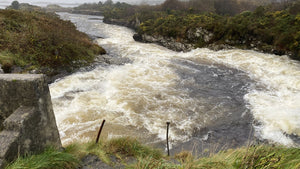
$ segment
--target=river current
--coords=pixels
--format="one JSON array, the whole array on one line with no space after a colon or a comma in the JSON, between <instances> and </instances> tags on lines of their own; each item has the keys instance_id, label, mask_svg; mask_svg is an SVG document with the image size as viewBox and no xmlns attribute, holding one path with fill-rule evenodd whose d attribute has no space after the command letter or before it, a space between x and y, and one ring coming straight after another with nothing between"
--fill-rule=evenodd
<instances>
[{"instance_id":1,"label":"river current","mask_svg":"<svg viewBox=\"0 0 300 169\"><path fill-rule=\"evenodd\" d=\"M120 65L99 65L92 70L78 72L58 80L50 85L50 90L55 114L63 145L76 141L94 140L103 118L107 121L103 130L102 137L111 138L123 136L131 136L150 144L161 144L166 136L166 122L171 122L170 129L170 136L171 144L175 147L181 143L186 143L192 140L205 141L212 143L229 142L236 145L242 145L254 138L271 142L292 146L298 145L300 130L300 63L292 60L285 56L279 56L247 50L229 50L213 51L205 48L197 49L185 53L172 51L158 45L141 43L133 40L134 31L124 27L102 23L102 17L60 13L61 18L73 21L79 30L95 37L98 44L105 48L111 57L126 58L130 61Z\"/></svg>"}]
</instances>

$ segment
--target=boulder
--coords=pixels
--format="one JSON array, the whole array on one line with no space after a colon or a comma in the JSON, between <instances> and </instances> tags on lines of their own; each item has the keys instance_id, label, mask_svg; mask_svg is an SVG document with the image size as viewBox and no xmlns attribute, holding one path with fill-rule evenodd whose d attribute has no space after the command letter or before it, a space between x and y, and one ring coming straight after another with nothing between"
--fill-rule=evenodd
<instances>
[{"instance_id":1,"label":"boulder","mask_svg":"<svg viewBox=\"0 0 300 169\"><path fill-rule=\"evenodd\" d=\"M166 37L158 35L155 36L144 34L141 35L135 35L134 39L138 39L138 41L140 37L142 40L142 42L155 43L156 43L165 47L172 50L177 51L189 51L193 49L194 47L194 45L190 44L187 42L181 42L177 41L172 37Z\"/></svg>"}]
</instances>

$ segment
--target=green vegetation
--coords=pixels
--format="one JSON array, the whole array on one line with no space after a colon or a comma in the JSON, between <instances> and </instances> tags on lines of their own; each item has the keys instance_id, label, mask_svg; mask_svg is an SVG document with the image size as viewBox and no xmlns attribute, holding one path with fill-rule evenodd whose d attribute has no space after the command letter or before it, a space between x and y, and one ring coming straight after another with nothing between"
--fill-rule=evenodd
<instances>
[{"instance_id":1,"label":"green vegetation","mask_svg":"<svg viewBox=\"0 0 300 169\"><path fill-rule=\"evenodd\" d=\"M75 168L80 165L79 164L79 160L73 155L65 152L61 152L56 150L52 148L50 148L41 154L28 156L23 158L19 158L13 163L7 166L6 169L55 169L53 168L68 169Z\"/></svg>"},{"instance_id":2,"label":"green vegetation","mask_svg":"<svg viewBox=\"0 0 300 169\"><path fill-rule=\"evenodd\" d=\"M166 0L163 4L155 6L141 5L142 6L131 5L124 3L85 4L76 9L86 9L89 7L102 12L104 16L104 22L120 24L136 29L140 35L145 34L155 36L173 37L177 42L188 43L192 44L196 47L205 47L224 44L244 49L254 49L262 51L281 55L286 53L296 59L300 60L300 1L296 0L285 1L281 3L271 3L267 1L228 0L191 0L183 2L176 0ZM196 29L204 31L201 36L195 36ZM203 35L208 35L211 33L213 36L206 40Z\"/></svg>"},{"instance_id":3,"label":"green vegetation","mask_svg":"<svg viewBox=\"0 0 300 169\"><path fill-rule=\"evenodd\" d=\"M119 165L115 163L117 161L112 162L110 157L114 156L118 159L118 163L123 164L126 168L147 169L151 168L174 169L185 169L200 168L207 169L211 168L226 169L230 168L234 169L245 168L282 168L295 169L300 167L300 150L297 148L288 148L280 146L262 145L239 148L234 150L230 149L216 154L212 154L208 157L202 157L198 158L192 155L188 152L182 152L172 157L163 156L161 151L144 146L134 139L128 138L119 138L108 141L103 141L98 144L90 143L78 143L67 146L63 152L56 151L52 149L46 150L43 154L30 156L18 159L7 167L8 169L25 168L77 168L80 164L78 161L88 154L92 154L98 156L103 161L111 166Z\"/></svg>"},{"instance_id":4,"label":"green vegetation","mask_svg":"<svg viewBox=\"0 0 300 169\"><path fill-rule=\"evenodd\" d=\"M291 14L286 10L273 12L264 7L260 7L253 12L244 12L233 17L227 17L218 15L213 13L201 14L185 14L173 12L167 15L162 14L158 17L151 17L155 19L148 19L141 24L139 30L138 29L139 34L158 35L175 38L178 41L187 41L190 43L194 44L198 47L208 46L210 44L226 44L242 48L248 48L251 44L257 48L266 52L271 52L271 50L276 50L278 54L284 54L285 50L291 52L300 60L300 13L296 15ZM200 37L191 37L187 32L195 30L201 28L213 33L213 38L206 42Z\"/></svg>"},{"instance_id":5,"label":"green vegetation","mask_svg":"<svg viewBox=\"0 0 300 169\"><path fill-rule=\"evenodd\" d=\"M51 69L63 68L69 70L91 63L96 55L105 53L105 50L92 42L87 35L76 30L76 27L70 22L61 20L54 14L48 14L40 12L35 12L11 10L0 10L0 23L1 27L0 32L0 64L3 65L4 71L9 72L10 68L15 65L26 69L24 70L37 69L44 67ZM50 72L42 72L46 74Z\"/></svg>"},{"instance_id":6,"label":"green vegetation","mask_svg":"<svg viewBox=\"0 0 300 169\"><path fill-rule=\"evenodd\" d=\"M109 156L114 155L117 157L121 160L126 160L127 157L142 158L151 157L155 159L159 159L163 157L163 156L160 150L151 148L143 145L136 140L128 137L124 137L126 138L119 138L101 142L99 144L91 143L78 143L72 144L66 147L66 152L76 155L78 158L82 158L84 156L88 154L92 154L96 155L105 162L109 164L111 163Z\"/></svg>"}]
</instances>

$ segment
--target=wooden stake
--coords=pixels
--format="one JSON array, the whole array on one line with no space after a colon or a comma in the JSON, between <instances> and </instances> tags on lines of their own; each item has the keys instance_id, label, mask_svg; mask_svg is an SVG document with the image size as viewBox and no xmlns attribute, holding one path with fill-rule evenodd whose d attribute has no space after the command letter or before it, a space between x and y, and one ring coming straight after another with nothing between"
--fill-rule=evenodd
<instances>
[{"instance_id":1,"label":"wooden stake","mask_svg":"<svg viewBox=\"0 0 300 169\"><path fill-rule=\"evenodd\" d=\"M96 143L98 143L102 130L105 122L105 120L103 120L100 128L97 136Z\"/></svg>"},{"instance_id":2,"label":"wooden stake","mask_svg":"<svg viewBox=\"0 0 300 169\"><path fill-rule=\"evenodd\" d=\"M170 156L169 147L169 138L168 140L169 128L170 122L165 123L167 124L167 132L166 136L167 144L167 148L168 156Z\"/></svg>"}]
</instances>

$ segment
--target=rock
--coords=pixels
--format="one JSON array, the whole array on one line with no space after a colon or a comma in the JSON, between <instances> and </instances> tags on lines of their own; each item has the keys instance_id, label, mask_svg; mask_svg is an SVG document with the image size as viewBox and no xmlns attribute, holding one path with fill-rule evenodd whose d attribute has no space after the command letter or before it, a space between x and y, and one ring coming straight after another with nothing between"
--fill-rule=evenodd
<instances>
[{"instance_id":1,"label":"rock","mask_svg":"<svg viewBox=\"0 0 300 169\"><path fill-rule=\"evenodd\" d=\"M124 65L125 63L129 63L133 62L128 58L122 57L113 57L109 55L102 55L102 57L107 64L114 65Z\"/></svg>"},{"instance_id":2,"label":"rock","mask_svg":"<svg viewBox=\"0 0 300 169\"><path fill-rule=\"evenodd\" d=\"M23 72L23 69L21 67L17 66L12 66L11 71L11 73L19 73Z\"/></svg>"},{"instance_id":3,"label":"rock","mask_svg":"<svg viewBox=\"0 0 300 169\"><path fill-rule=\"evenodd\" d=\"M113 168L105 163L101 160L95 155L90 154L86 156L82 159L82 165L81 169L113 169Z\"/></svg>"},{"instance_id":4,"label":"rock","mask_svg":"<svg viewBox=\"0 0 300 169\"><path fill-rule=\"evenodd\" d=\"M143 37L139 34L137 34L137 33L133 35L133 39L136 41L141 42L143 41Z\"/></svg>"},{"instance_id":5,"label":"rock","mask_svg":"<svg viewBox=\"0 0 300 169\"><path fill-rule=\"evenodd\" d=\"M83 158L82 163L83 161L82 168L83 169L113 169L113 168L102 161L95 155L87 155L87 156Z\"/></svg>"},{"instance_id":6,"label":"rock","mask_svg":"<svg viewBox=\"0 0 300 169\"><path fill-rule=\"evenodd\" d=\"M187 36L189 40L195 42L200 40L198 39L202 39L204 42L208 43L213 37L214 36L213 33L210 32L205 29L201 28L203 27L198 27L200 28L192 29L188 30L187 35Z\"/></svg>"},{"instance_id":7,"label":"rock","mask_svg":"<svg viewBox=\"0 0 300 169\"><path fill-rule=\"evenodd\" d=\"M123 26L130 28L134 30L137 30L139 27L141 23L139 19L137 17L133 20L129 21L120 19L116 19L108 18L104 17L103 22L109 24L113 24Z\"/></svg>"},{"instance_id":8,"label":"rock","mask_svg":"<svg viewBox=\"0 0 300 169\"><path fill-rule=\"evenodd\" d=\"M88 35L91 40L102 39L103 39L103 37L91 34L88 34Z\"/></svg>"},{"instance_id":9,"label":"rock","mask_svg":"<svg viewBox=\"0 0 300 169\"><path fill-rule=\"evenodd\" d=\"M208 48L215 51L222 50L234 49L234 47L229 45L223 44L211 44L207 46L209 47Z\"/></svg>"},{"instance_id":10,"label":"rock","mask_svg":"<svg viewBox=\"0 0 300 169\"><path fill-rule=\"evenodd\" d=\"M156 43L165 47L172 50L179 51L189 51L193 49L194 49L194 45L190 44L186 42L177 42L174 38L170 37L164 37L159 35L155 36L144 34L140 35L139 36L141 37L142 41L143 42L152 43ZM136 38L138 38L138 34L137 36L136 34Z\"/></svg>"},{"instance_id":11,"label":"rock","mask_svg":"<svg viewBox=\"0 0 300 169\"><path fill-rule=\"evenodd\" d=\"M3 74L4 72L2 68L2 65L0 63L0 74Z\"/></svg>"}]
</instances>

